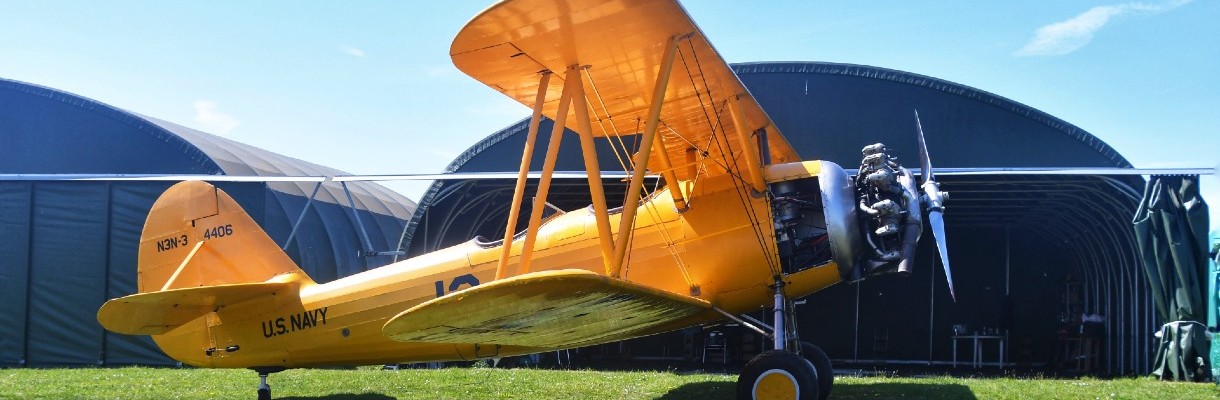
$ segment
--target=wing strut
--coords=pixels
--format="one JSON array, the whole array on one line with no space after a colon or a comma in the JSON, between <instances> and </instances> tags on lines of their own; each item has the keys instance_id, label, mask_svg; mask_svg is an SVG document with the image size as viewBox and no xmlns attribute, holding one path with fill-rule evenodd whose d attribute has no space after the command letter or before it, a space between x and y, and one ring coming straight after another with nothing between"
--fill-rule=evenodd
<instances>
[{"instance_id":1,"label":"wing strut","mask_svg":"<svg viewBox=\"0 0 1220 400\"><path fill-rule=\"evenodd\" d=\"M689 205L683 195L679 181L671 163L664 138L664 134L657 134L655 139L657 142L657 151L663 176L669 189L676 208L679 212L683 212L689 209Z\"/></svg>"},{"instance_id":2,"label":"wing strut","mask_svg":"<svg viewBox=\"0 0 1220 400\"><path fill-rule=\"evenodd\" d=\"M644 174L647 168L649 155L652 151L652 144L658 128L661 109L675 58L678 42L681 36L671 36L667 43L653 91L653 96L647 116L645 128L641 139L640 150L636 155L633 174L629 184L628 194L624 200L622 215L614 249L614 257L611 263L610 276L618 278L620 274L629 241L627 236L632 232L638 207Z\"/></svg>"},{"instance_id":3,"label":"wing strut","mask_svg":"<svg viewBox=\"0 0 1220 400\"><path fill-rule=\"evenodd\" d=\"M600 173L592 129L589 116L588 103L584 90L583 80L581 76L582 67L578 65L569 66L565 79L565 86L572 85L572 96L575 101L574 108L576 120L579 125L578 134L580 138L585 167L588 177L589 188L600 242L603 265L607 275L610 271L610 261L612 257L614 247L606 201Z\"/></svg>"},{"instance_id":4,"label":"wing strut","mask_svg":"<svg viewBox=\"0 0 1220 400\"><path fill-rule=\"evenodd\" d=\"M543 70L540 74L540 81L532 115L530 121L526 140L512 201L506 226L504 239L502 243L502 250L494 279L499 280L507 277L507 266L510 255L520 207L523 201L524 192L527 181L527 176L540 124L542 111L550 78L552 72ZM545 174L548 178L551 174Z\"/></svg>"},{"instance_id":5,"label":"wing strut","mask_svg":"<svg viewBox=\"0 0 1220 400\"><path fill-rule=\"evenodd\" d=\"M755 194L764 192L766 188L759 158L759 151L751 131L746 123L745 116L738 102L739 96L734 94L729 100L729 104L730 112L741 147L746 159L749 175L747 180Z\"/></svg>"},{"instance_id":6,"label":"wing strut","mask_svg":"<svg viewBox=\"0 0 1220 400\"><path fill-rule=\"evenodd\" d=\"M558 108L537 191L521 251L521 257L517 274L528 273L533 249L537 236L568 114L568 107L572 106L576 118L587 177L598 229L604 268L610 273L610 262L614 247L607 206L591 128L581 73L582 67L578 64L567 67ZM526 180L539 126L551 73L545 70L542 74L535 102L514 194L496 273L496 280L509 277L508 264L520 206L523 200Z\"/></svg>"},{"instance_id":7,"label":"wing strut","mask_svg":"<svg viewBox=\"0 0 1220 400\"><path fill-rule=\"evenodd\" d=\"M542 174L532 206L532 210L523 245L518 273L523 274L528 273L532 256L532 251L536 240L542 217L545 208L550 185L562 139L568 114L568 109L570 105L572 86L569 81L564 83L549 143L542 170Z\"/></svg>"}]
</instances>

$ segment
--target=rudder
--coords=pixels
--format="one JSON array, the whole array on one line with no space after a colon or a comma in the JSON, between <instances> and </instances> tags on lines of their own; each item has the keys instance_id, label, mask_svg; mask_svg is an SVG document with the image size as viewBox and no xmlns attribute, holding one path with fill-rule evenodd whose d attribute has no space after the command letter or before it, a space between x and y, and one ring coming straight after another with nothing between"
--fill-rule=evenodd
<instances>
[{"instance_id":1,"label":"rudder","mask_svg":"<svg viewBox=\"0 0 1220 400\"><path fill-rule=\"evenodd\" d=\"M141 237L138 262L138 292L145 293L174 289L232 284L266 282L274 278L278 281L296 280L311 281L242 208L224 191L208 183L200 181L184 181L171 186L155 202L147 217Z\"/></svg>"}]
</instances>

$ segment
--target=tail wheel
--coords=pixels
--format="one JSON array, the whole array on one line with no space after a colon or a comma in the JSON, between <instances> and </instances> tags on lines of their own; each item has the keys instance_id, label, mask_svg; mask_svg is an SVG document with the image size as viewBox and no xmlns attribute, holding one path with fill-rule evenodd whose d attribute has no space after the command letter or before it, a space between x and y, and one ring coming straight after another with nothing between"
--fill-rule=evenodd
<instances>
[{"instance_id":1,"label":"tail wheel","mask_svg":"<svg viewBox=\"0 0 1220 400\"><path fill-rule=\"evenodd\" d=\"M817 375L817 379L819 390L819 400L825 400L828 398L833 385L834 375L831 362L829 358L822 349L808 342L800 342L800 355L807 360L813 365Z\"/></svg>"},{"instance_id":2,"label":"tail wheel","mask_svg":"<svg viewBox=\"0 0 1220 400\"><path fill-rule=\"evenodd\" d=\"M770 350L756 356L744 368L737 382L737 399L742 400L820 400L817 372L812 364L798 354L781 350Z\"/></svg>"}]
</instances>

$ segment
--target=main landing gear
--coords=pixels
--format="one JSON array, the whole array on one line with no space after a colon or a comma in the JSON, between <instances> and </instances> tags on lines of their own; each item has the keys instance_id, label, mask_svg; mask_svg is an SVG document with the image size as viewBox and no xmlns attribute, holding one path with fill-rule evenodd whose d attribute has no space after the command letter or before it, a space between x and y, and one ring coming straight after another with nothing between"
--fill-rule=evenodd
<instances>
[{"instance_id":1,"label":"main landing gear","mask_svg":"<svg viewBox=\"0 0 1220 400\"><path fill-rule=\"evenodd\" d=\"M817 379L818 375L812 364L795 353L784 350L770 350L760 354L749 361L743 370L737 382L737 398L744 400L782 399L789 400L818 400L820 396Z\"/></svg>"},{"instance_id":2,"label":"main landing gear","mask_svg":"<svg viewBox=\"0 0 1220 400\"><path fill-rule=\"evenodd\" d=\"M770 335L774 340L774 349L762 353L752 359L747 363L737 381L736 396L738 400L769 400L774 399L797 400L824 400L828 398L833 384L833 373L830 360L821 349L809 343L797 341L794 326L785 322L793 322L790 302L782 295L782 283L775 286L775 323ZM735 320L757 331L765 333L762 329L729 315ZM754 324L766 326L760 322L750 319Z\"/></svg>"},{"instance_id":3,"label":"main landing gear","mask_svg":"<svg viewBox=\"0 0 1220 400\"><path fill-rule=\"evenodd\" d=\"M260 382L257 392L257 400L272 400L271 387L268 385L267 380L269 374L286 370L282 367L257 367L252 369L258 373Z\"/></svg>"}]
</instances>

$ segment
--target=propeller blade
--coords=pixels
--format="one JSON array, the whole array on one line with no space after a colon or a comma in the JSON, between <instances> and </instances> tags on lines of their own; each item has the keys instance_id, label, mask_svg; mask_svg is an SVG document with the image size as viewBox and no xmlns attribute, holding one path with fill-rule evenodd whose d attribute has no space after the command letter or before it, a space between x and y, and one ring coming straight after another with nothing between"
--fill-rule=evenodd
<instances>
[{"instance_id":1,"label":"propeller blade","mask_svg":"<svg viewBox=\"0 0 1220 400\"><path fill-rule=\"evenodd\" d=\"M933 235L945 274L951 297L956 303L956 297L948 255L943 213L943 202L948 199L948 194L939 190L939 184L935 179L923 131L917 109L914 113L917 127L922 179L921 187L923 194L921 201L923 207L928 213L928 221L933 231Z\"/></svg>"},{"instance_id":2,"label":"propeller blade","mask_svg":"<svg viewBox=\"0 0 1220 400\"><path fill-rule=\"evenodd\" d=\"M918 135L918 141L920 153L920 157L922 181L921 183L926 183L934 179L933 176L933 171L929 155L917 110L914 112L917 125Z\"/></svg>"},{"instance_id":3,"label":"propeller blade","mask_svg":"<svg viewBox=\"0 0 1220 400\"><path fill-rule=\"evenodd\" d=\"M944 226L944 221L942 211L938 210L933 210L928 212L929 221L941 260L952 299L956 302L955 291L947 251L946 236Z\"/></svg>"}]
</instances>

